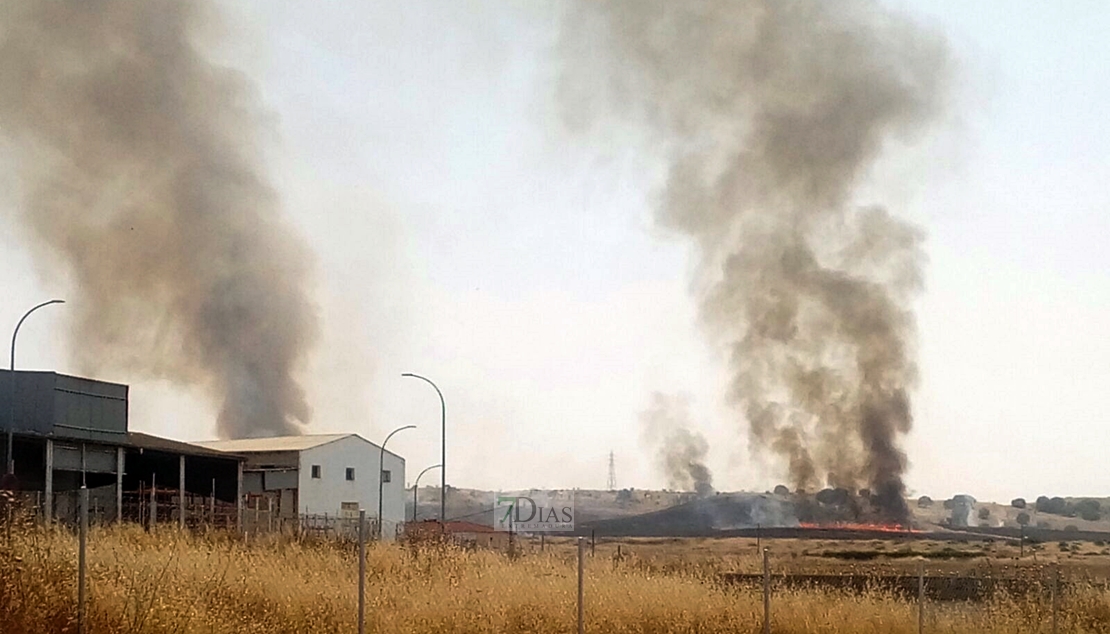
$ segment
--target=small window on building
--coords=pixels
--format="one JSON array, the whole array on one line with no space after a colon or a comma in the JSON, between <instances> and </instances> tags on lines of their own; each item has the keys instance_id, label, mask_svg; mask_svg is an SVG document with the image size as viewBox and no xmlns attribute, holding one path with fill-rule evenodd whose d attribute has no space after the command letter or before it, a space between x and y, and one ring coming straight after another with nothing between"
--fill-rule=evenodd
<instances>
[{"instance_id":1,"label":"small window on building","mask_svg":"<svg viewBox=\"0 0 1110 634\"><path fill-rule=\"evenodd\" d=\"M311 478L316 479L321 479L321 465L311 465Z\"/></svg>"},{"instance_id":2,"label":"small window on building","mask_svg":"<svg viewBox=\"0 0 1110 634\"><path fill-rule=\"evenodd\" d=\"M391 482L391 470L382 470L382 482L387 483Z\"/></svg>"},{"instance_id":3,"label":"small window on building","mask_svg":"<svg viewBox=\"0 0 1110 634\"><path fill-rule=\"evenodd\" d=\"M350 467L346 468L346 481L355 481L355 469Z\"/></svg>"},{"instance_id":4,"label":"small window on building","mask_svg":"<svg viewBox=\"0 0 1110 634\"><path fill-rule=\"evenodd\" d=\"M359 509L359 502L341 502L341 511L353 511L357 512Z\"/></svg>"}]
</instances>

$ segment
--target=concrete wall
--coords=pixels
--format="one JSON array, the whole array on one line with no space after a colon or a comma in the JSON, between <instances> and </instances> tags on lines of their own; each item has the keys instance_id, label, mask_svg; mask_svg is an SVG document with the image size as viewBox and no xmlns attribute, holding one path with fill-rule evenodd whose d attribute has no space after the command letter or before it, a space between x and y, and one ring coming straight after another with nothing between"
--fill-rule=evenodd
<instances>
[{"instance_id":1,"label":"concrete wall","mask_svg":"<svg viewBox=\"0 0 1110 634\"><path fill-rule=\"evenodd\" d=\"M343 502L356 503L357 507L365 510L368 518L376 517L378 502L379 447L358 437L352 436L302 451L300 455L299 480L299 493L300 513L341 515ZM386 452L384 469L391 471L391 481L383 485L383 537L391 540L398 526L404 521L405 505L405 464L402 458ZM355 468L355 481L346 480L346 468ZM321 478L312 478L312 465L319 465ZM352 514L357 517L357 509Z\"/></svg>"}]
</instances>

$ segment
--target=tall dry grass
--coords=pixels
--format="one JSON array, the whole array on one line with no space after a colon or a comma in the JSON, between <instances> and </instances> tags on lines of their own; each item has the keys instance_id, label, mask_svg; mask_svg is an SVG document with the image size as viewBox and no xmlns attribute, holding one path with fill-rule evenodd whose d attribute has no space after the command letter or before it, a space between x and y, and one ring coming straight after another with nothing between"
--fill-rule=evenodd
<instances>
[{"instance_id":1,"label":"tall dry grass","mask_svg":"<svg viewBox=\"0 0 1110 634\"><path fill-rule=\"evenodd\" d=\"M198 535L168 531L151 534L130 526L93 529L89 542L89 634L156 633L319 633L355 632L356 623L357 554L351 545L271 538L247 542L221 534ZM440 545L419 546L381 545L368 549L368 631L405 633L458 632L475 633L508 632L565 633L574 631L576 590L575 565L567 552L534 553L512 559L495 552L470 552ZM642 561L596 557L587 563L586 599L588 633L760 632L762 598L758 591L725 587L715 582L711 568L662 571ZM76 539L63 529L21 529L0 544L0 631L4 634L50 634L76 631ZM777 633L916 633L917 607L877 591L855 596L813 590L775 593L772 630ZM1047 632L1049 622L1044 602L998 599L986 604L933 606L926 625L929 632ZM1063 632L1110 632L1110 595L1092 590L1066 598L1061 624Z\"/></svg>"}]
</instances>

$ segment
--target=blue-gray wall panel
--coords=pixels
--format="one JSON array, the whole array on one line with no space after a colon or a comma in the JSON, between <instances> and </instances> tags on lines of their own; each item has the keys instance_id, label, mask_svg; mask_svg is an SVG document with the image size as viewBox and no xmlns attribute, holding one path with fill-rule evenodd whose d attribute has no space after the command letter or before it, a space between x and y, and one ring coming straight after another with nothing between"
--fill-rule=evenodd
<instances>
[{"instance_id":1,"label":"blue-gray wall panel","mask_svg":"<svg viewBox=\"0 0 1110 634\"><path fill-rule=\"evenodd\" d=\"M15 430L19 432L46 435L52 433L54 416L54 372L30 372L16 371L15 376ZM11 373L7 370L0 370L0 429L9 430L10 408L12 393Z\"/></svg>"},{"instance_id":2,"label":"blue-gray wall panel","mask_svg":"<svg viewBox=\"0 0 1110 634\"><path fill-rule=\"evenodd\" d=\"M94 446L86 446L84 453L84 471L91 473L116 473L116 448L106 448ZM80 446L68 445L56 443L54 449L54 466L56 470L69 471L82 471L82 452Z\"/></svg>"},{"instance_id":3,"label":"blue-gray wall panel","mask_svg":"<svg viewBox=\"0 0 1110 634\"><path fill-rule=\"evenodd\" d=\"M54 432L57 436L121 442L127 430L128 405L127 400L127 386L112 384L58 374L54 389Z\"/></svg>"}]
</instances>

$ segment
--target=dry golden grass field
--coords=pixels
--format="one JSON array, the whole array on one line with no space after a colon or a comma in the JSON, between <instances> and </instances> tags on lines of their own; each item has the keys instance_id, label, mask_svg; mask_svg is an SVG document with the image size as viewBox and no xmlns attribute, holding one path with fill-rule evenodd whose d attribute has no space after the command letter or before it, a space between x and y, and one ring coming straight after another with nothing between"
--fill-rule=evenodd
<instances>
[{"instance_id":1,"label":"dry golden grass field","mask_svg":"<svg viewBox=\"0 0 1110 634\"><path fill-rule=\"evenodd\" d=\"M88 633L343 633L356 631L357 553L352 545L271 537L245 541L225 534L198 535L167 530L153 535L133 526L94 529L89 538ZM367 614L369 632L566 633L575 631L576 572L572 540L555 539L540 553L535 541L518 542L516 558L492 551L467 551L443 545L373 545L368 549ZM752 540L631 540L620 543L602 542L586 564L586 631L591 633L760 632L763 608L761 590L721 583L719 572L756 572L762 563ZM839 559L835 553L917 549L928 556L929 574L999 573L1004 569L1030 575L1044 574L1046 565L1059 560L1067 578L1105 574L1110 558L1092 546L1061 551L1059 544L1046 544L1020 563L1011 545L792 541L768 542L775 572L854 571L859 573L919 565L911 552L862 562ZM76 538L66 530L25 528L0 537L0 631L4 634L50 634L76 631ZM772 631L778 633L916 633L917 605L878 589L860 593L780 588L772 596ZM1044 596L996 597L986 601L927 605L926 632L1050 632L1051 604ZM1060 597L1059 632L1110 632L1110 592L1086 583L1075 583ZM944 547L968 554L945 557Z\"/></svg>"},{"instance_id":2,"label":"dry golden grass field","mask_svg":"<svg viewBox=\"0 0 1110 634\"><path fill-rule=\"evenodd\" d=\"M1110 544L1078 541L1027 543L1022 557L1018 542L969 536L966 541L896 540L766 539L761 544L770 549L773 571L790 574L859 572L882 574L917 574L918 560L925 559L930 573L954 575L1033 574L1049 565L1059 565L1063 572L1110 580ZM655 570L683 570L691 568L721 572L761 572L762 562L756 540L747 538L708 538L600 538L592 550L595 557L616 557L619 553ZM574 539L557 537L546 539L546 548L570 556L575 550ZM522 541L520 548L525 552L538 552L539 541L532 539Z\"/></svg>"}]
</instances>

